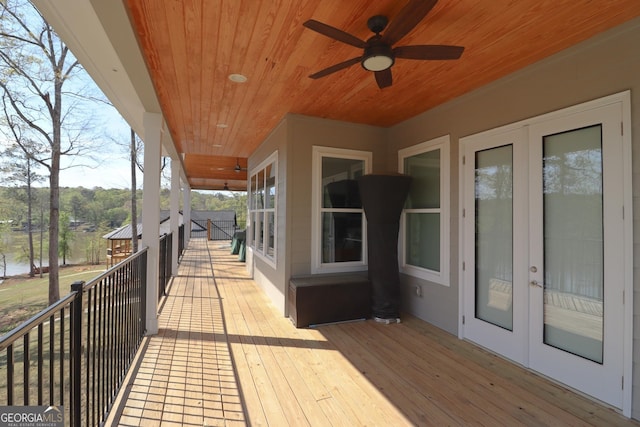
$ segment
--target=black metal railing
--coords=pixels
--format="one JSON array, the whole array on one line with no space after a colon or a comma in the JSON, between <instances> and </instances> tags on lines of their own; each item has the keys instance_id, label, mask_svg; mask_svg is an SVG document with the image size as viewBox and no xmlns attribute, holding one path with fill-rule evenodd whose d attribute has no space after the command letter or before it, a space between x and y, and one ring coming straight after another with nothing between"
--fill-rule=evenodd
<instances>
[{"instance_id":1,"label":"black metal railing","mask_svg":"<svg viewBox=\"0 0 640 427\"><path fill-rule=\"evenodd\" d=\"M185 246L185 228L184 224L183 224L179 226L178 233L179 237L178 244L178 257L179 261L181 259L184 252Z\"/></svg>"},{"instance_id":2,"label":"black metal railing","mask_svg":"<svg viewBox=\"0 0 640 427\"><path fill-rule=\"evenodd\" d=\"M69 294L4 336L0 338L0 404L15 405L43 405L63 407L66 424L73 426L87 425L96 427L104 422L145 334L146 278L147 249L143 249L89 282L75 282Z\"/></svg>"},{"instance_id":3,"label":"black metal railing","mask_svg":"<svg viewBox=\"0 0 640 427\"><path fill-rule=\"evenodd\" d=\"M166 295L166 288L172 274L172 233L169 233L162 236L159 243L159 270L158 293L158 300Z\"/></svg>"},{"instance_id":4,"label":"black metal railing","mask_svg":"<svg viewBox=\"0 0 640 427\"><path fill-rule=\"evenodd\" d=\"M236 221L231 220L225 221L216 221L208 220L207 224L208 236L208 240L230 240L233 238L234 234L237 229Z\"/></svg>"}]
</instances>

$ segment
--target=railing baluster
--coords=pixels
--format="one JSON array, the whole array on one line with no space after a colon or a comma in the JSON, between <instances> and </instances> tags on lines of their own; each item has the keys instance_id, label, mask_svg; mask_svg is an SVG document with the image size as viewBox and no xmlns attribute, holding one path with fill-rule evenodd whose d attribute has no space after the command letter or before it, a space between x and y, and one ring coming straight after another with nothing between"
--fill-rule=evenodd
<instances>
[{"instance_id":1,"label":"railing baluster","mask_svg":"<svg viewBox=\"0 0 640 427\"><path fill-rule=\"evenodd\" d=\"M123 297L124 307L124 315L123 330L124 336L123 343L123 347L124 361L126 367L130 362L129 355L129 351L132 333L129 329L131 313L130 312L130 296L129 292L130 280L127 279L131 276L127 273L130 273L128 268L124 270L123 290L124 299Z\"/></svg>"},{"instance_id":2,"label":"railing baluster","mask_svg":"<svg viewBox=\"0 0 640 427\"><path fill-rule=\"evenodd\" d=\"M30 373L30 334L27 332L23 337L23 405L29 405Z\"/></svg>"},{"instance_id":3,"label":"railing baluster","mask_svg":"<svg viewBox=\"0 0 640 427\"><path fill-rule=\"evenodd\" d=\"M98 287L89 289L89 296L93 295L93 305L92 310L94 314L92 328L93 326L93 341L91 344L91 353L92 357L91 362L91 391L89 395L91 396L91 410L89 419L91 425L97 425L96 418L96 395L97 391L96 380L96 348L98 344L96 340L97 311Z\"/></svg>"},{"instance_id":4,"label":"railing baluster","mask_svg":"<svg viewBox=\"0 0 640 427\"><path fill-rule=\"evenodd\" d=\"M100 299L98 317L98 332L97 339L99 347L98 352L98 370L97 374L98 388L98 408L100 416L102 416L102 410L104 403L104 375L104 353L105 349L104 342L103 326L104 322L104 281L107 279L102 279L99 284L99 297Z\"/></svg>"},{"instance_id":5,"label":"railing baluster","mask_svg":"<svg viewBox=\"0 0 640 427\"><path fill-rule=\"evenodd\" d=\"M13 345L9 345L7 349L7 405L12 406L14 403L14 362Z\"/></svg>"},{"instance_id":6,"label":"railing baluster","mask_svg":"<svg viewBox=\"0 0 640 427\"><path fill-rule=\"evenodd\" d=\"M147 289L146 285L147 281L147 260L148 262L147 254L145 253L140 264L139 273L142 278L141 285L142 292L141 299L143 302L141 305L142 314L141 319L142 335L146 334L146 311Z\"/></svg>"},{"instance_id":7,"label":"railing baluster","mask_svg":"<svg viewBox=\"0 0 640 427\"><path fill-rule=\"evenodd\" d=\"M103 387L104 397L102 411L105 410L108 400L109 373L109 335L106 324L107 326L110 322L109 317L109 284L112 278L106 277L104 285L104 303L103 324L104 322L103 330L104 334L103 339L104 352L103 357Z\"/></svg>"},{"instance_id":8,"label":"railing baluster","mask_svg":"<svg viewBox=\"0 0 640 427\"><path fill-rule=\"evenodd\" d=\"M60 384L59 388L60 392L60 405L63 406L65 405L64 380L64 351L65 347L64 343L65 333L65 309L63 308L60 312L60 344L59 353L60 357L59 366L59 378Z\"/></svg>"},{"instance_id":9,"label":"railing baluster","mask_svg":"<svg viewBox=\"0 0 640 427\"><path fill-rule=\"evenodd\" d=\"M87 316L86 341L83 360L85 361L84 380L84 385L85 389L84 393L85 397L85 406L87 425L91 425L91 418L89 415L92 407L91 402L91 353L92 345L91 341L92 337L92 309L91 305L92 299L92 294L93 288L87 290L87 302L86 306Z\"/></svg>"},{"instance_id":10,"label":"railing baluster","mask_svg":"<svg viewBox=\"0 0 640 427\"><path fill-rule=\"evenodd\" d=\"M81 411L82 389L81 385L82 365L82 337L83 291L84 281L77 281L72 284L71 291L76 293L72 305L72 313L73 317L71 331L72 334L70 343L71 349L71 376L72 380L71 389L71 397L70 401L71 407L71 426L81 426Z\"/></svg>"},{"instance_id":11,"label":"railing baluster","mask_svg":"<svg viewBox=\"0 0 640 427\"><path fill-rule=\"evenodd\" d=\"M111 325L107 334L107 329L105 329L105 333L107 338L108 364L107 375L108 392L107 396L108 400L111 400L111 390L114 384L113 377L114 362L113 345L113 300L112 296L113 292L113 283L114 279L111 275L109 278L109 283L107 289L107 300L108 304L107 313L108 324Z\"/></svg>"},{"instance_id":12,"label":"railing baluster","mask_svg":"<svg viewBox=\"0 0 640 427\"><path fill-rule=\"evenodd\" d=\"M52 314L49 318L49 372L49 405L53 406L55 402L54 395L55 397L55 369L54 371L55 363L55 316Z\"/></svg>"},{"instance_id":13,"label":"railing baluster","mask_svg":"<svg viewBox=\"0 0 640 427\"><path fill-rule=\"evenodd\" d=\"M38 336L37 355L38 359L37 380L38 385L37 394L37 403L39 406L43 405L43 366L44 362L43 353L43 330L44 328L41 322L38 326Z\"/></svg>"},{"instance_id":14,"label":"railing baluster","mask_svg":"<svg viewBox=\"0 0 640 427\"><path fill-rule=\"evenodd\" d=\"M116 365L114 379L119 383L121 372L122 363L121 354L121 347L120 345L122 337L122 324L121 313L122 311L120 286L122 278L122 269L117 272L114 288L115 300L115 321L117 326L116 328L114 348L115 350L115 361Z\"/></svg>"},{"instance_id":15,"label":"railing baluster","mask_svg":"<svg viewBox=\"0 0 640 427\"><path fill-rule=\"evenodd\" d=\"M119 368L120 375L119 382L122 381L126 373L126 367L128 364L126 358L126 344L127 340L126 329L126 319L127 313L126 296L126 269L121 269L121 279L119 285L119 290L121 309L120 317L121 321L120 334L120 370Z\"/></svg>"}]
</instances>

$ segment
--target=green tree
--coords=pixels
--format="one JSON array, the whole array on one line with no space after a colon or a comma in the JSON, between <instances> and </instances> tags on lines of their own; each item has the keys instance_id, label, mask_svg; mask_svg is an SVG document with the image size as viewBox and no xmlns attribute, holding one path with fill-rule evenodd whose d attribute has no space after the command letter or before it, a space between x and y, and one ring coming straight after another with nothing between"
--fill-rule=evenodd
<instances>
[{"instance_id":1,"label":"green tree","mask_svg":"<svg viewBox=\"0 0 640 427\"><path fill-rule=\"evenodd\" d=\"M74 193L71 197L70 202L70 207L73 217L74 221L84 220L85 218L83 202L79 194Z\"/></svg>"},{"instance_id":2,"label":"green tree","mask_svg":"<svg viewBox=\"0 0 640 427\"><path fill-rule=\"evenodd\" d=\"M71 255L71 244L73 240L74 236L70 226L70 218L68 213L64 212L60 214L59 235L59 255L62 256L63 261L63 265L66 265L66 261L67 257Z\"/></svg>"},{"instance_id":3,"label":"green tree","mask_svg":"<svg viewBox=\"0 0 640 427\"><path fill-rule=\"evenodd\" d=\"M4 237L6 233L8 233L11 224L10 220L0 220L0 278L5 278L7 271L7 266L6 257L7 259L8 246L6 242ZM5 211L0 206L0 218L4 218L5 213L1 211Z\"/></svg>"}]
</instances>

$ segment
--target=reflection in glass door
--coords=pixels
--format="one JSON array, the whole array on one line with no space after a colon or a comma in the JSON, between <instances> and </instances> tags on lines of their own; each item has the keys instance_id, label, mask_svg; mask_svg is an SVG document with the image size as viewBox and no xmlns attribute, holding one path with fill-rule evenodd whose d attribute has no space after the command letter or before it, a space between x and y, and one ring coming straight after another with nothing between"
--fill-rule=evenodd
<instances>
[{"instance_id":1,"label":"reflection in glass door","mask_svg":"<svg viewBox=\"0 0 640 427\"><path fill-rule=\"evenodd\" d=\"M513 330L513 196L513 153L512 144L475 152L475 317L482 320L511 331Z\"/></svg>"},{"instance_id":2,"label":"reflection in glass door","mask_svg":"<svg viewBox=\"0 0 640 427\"><path fill-rule=\"evenodd\" d=\"M543 154L544 300L544 343L598 363L603 363L603 306L604 282L603 237L602 125L597 125L542 137Z\"/></svg>"}]
</instances>

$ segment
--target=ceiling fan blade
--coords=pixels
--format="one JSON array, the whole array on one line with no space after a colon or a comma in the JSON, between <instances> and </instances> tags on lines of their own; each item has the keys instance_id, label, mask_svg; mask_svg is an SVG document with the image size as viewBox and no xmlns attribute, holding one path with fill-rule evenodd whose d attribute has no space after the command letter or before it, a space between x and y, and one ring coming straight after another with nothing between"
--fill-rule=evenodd
<instances>
[{"instance_id":1,"label":"ceiling fan blade","mask_svg":"<svg viewBox=\"0 0 640 427\"><path fill-rule=\"evenodd\" d=\"M410 0L391 22L388 26L382 37L382 40L391 45L393 45L413 29L431 10L437 2L437 0Z\"/></svg>"},{"instance_id":2,"label":"ceiling fan blade","mask_svg":"<svg viewBox=\"0 0 640 427\"><path fill-rule=\"evenodd\" d=\"M380 89L382 89L388 87L392 85L392 75L391 70L392 69L388 68L382 71L378 71L374 72L376 81Z\"/></svg>"},{"instance_id":3,"label":"ceiling fan blade","mask_svg":"<svg viewBox=\"0 0 640 427\"><path fill-rule=\"evenodd\" d=\"M465 48L460 46L436 45L414 45L412 46L400 46L393 49L393 52L396 58L424 60L446 60L459 59Z\"/></svg>"},{"instance_id":4,"label":"ceiling fan blade","mask_svg":"<svg viewBox=\"0 0 640 427\"><path fill-rule=\"evenodd\" d=\"M315 20L309 20L305 22L302 25L310 29L328 37L356 47L363 48L366 46L366 42L354 36L334 27L328 25Z\"/></svg>"},{"instance_id":5,"label":"ceiling fan blade","mask_svg":"<svg viewBox=\"0 0 640 427\"><path fill-rule=\"evenodd\" d=\"M331 66L308 76L313 79L317 79L333 73L349 67L358 63L362 60L362 57L357 57Z\"/></svg>"}]
</instances>

